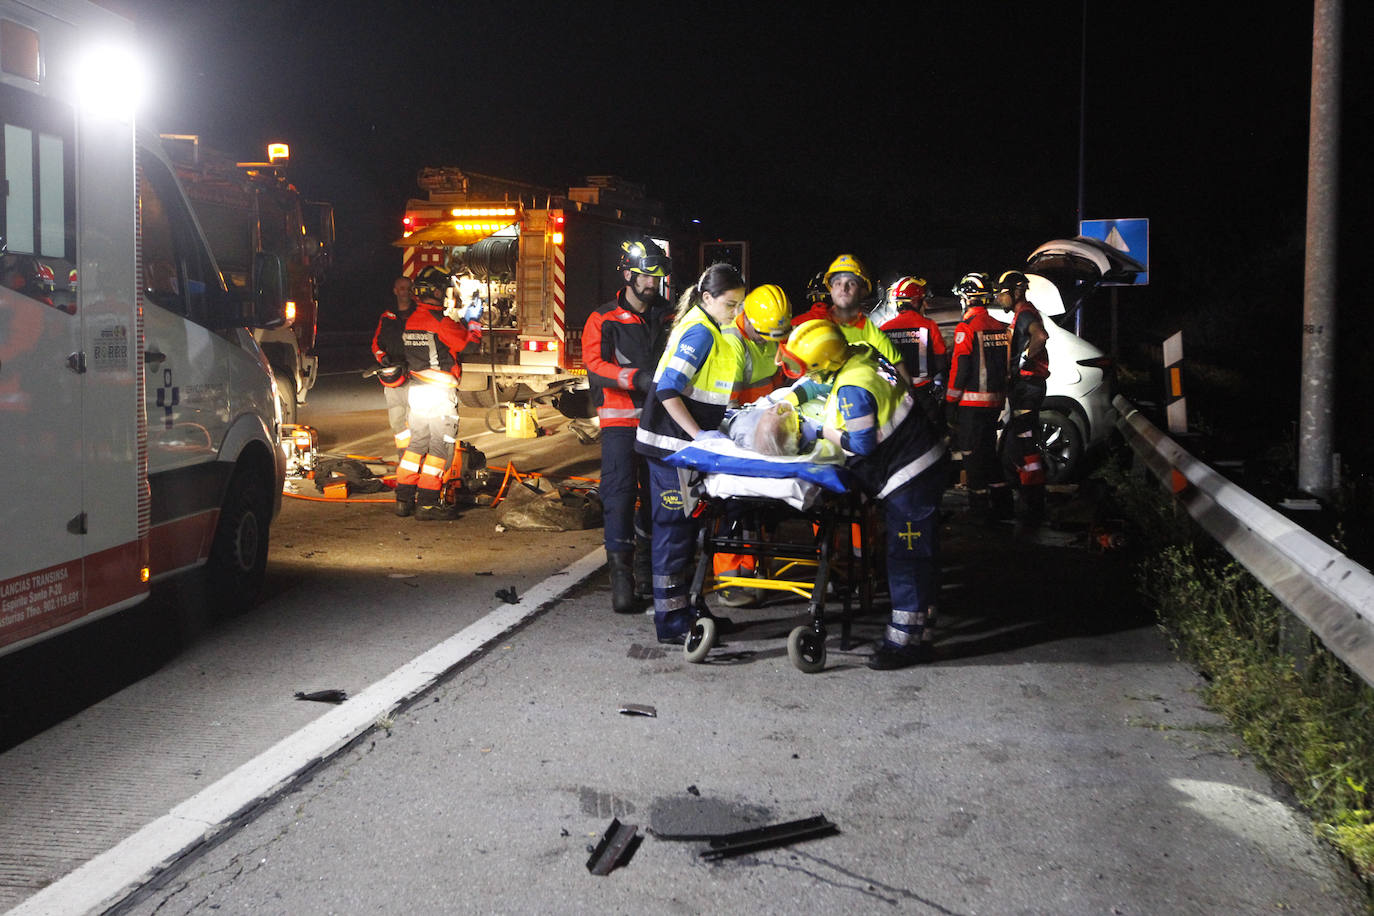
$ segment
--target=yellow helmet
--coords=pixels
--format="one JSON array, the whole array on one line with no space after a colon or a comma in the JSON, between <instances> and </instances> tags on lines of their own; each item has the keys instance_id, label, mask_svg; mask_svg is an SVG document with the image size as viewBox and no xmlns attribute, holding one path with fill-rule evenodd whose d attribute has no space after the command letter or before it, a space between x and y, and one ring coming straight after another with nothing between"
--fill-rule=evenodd
<instances>
[{"instance_id":1,"label":"yellow helmet","mask_svg":"<svg viewBox=\"0 0 1374 916\"><path fill-rule=\"evenodd\" d=\"M833 276L840 273L850 273L862 280L866 287L866 295L872 292L873 284L863 264L851 254L841 254L830 264L825 273L824 279L825 285L829 287Z\"/></svg>"},{"instance_id":2,"label":"yellow helmet","mask_svg":"<svg viewBox=\"0 0 1374 916\"><path fill-rule=\"evenodd\" d=\"M784 291L777 285L767 284L758 287L748 293L743 302L743 310L748 320L759 333L770 340L781 342L787 338L790 331L791 306Z\"/></svg>"},{"instance_id":3,"label":"yellow helmet","mask_svg":"<svg viewBox=\"0 0 1374 916\"><path fill-rule=\"evenodd\" d=\"M805 322L793 329L787 341L780 344L776 360L788 377L797 378L804 374L828 374L837 370L844 364L848 345L839 327L833 322L822 319L814 319Z\"/></svg>"}]
</instances>

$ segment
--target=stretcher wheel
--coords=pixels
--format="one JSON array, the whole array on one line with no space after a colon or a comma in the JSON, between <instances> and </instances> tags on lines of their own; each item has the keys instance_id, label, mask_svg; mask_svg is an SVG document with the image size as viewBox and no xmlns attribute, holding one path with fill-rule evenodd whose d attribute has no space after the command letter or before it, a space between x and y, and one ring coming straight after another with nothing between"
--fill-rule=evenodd
<instances>
[{"instance_id":1,"label":"stretcher wheel","mask_svg":"<svg viewBox=\"0 0 1374 916\"><path fill-rule=\"evenodd\" d=\"M789 633L787 645L789 660L800 670L805 673L817 673L824 669L826 657L825 637L810 626L799 626Z\"/></svg>"},{"instance_id":2,"label":"stretcher wheel","mask_svg":"<svg viewBox=\"0 0 1374 916\"><path fill-rule=\"evenodd\" d=\"M684 645L684 655L687 662L698 663L704 661L716 640L717 630L715 621L709 617L699 617L688 633Z\"/></svg>"}]
</instances>

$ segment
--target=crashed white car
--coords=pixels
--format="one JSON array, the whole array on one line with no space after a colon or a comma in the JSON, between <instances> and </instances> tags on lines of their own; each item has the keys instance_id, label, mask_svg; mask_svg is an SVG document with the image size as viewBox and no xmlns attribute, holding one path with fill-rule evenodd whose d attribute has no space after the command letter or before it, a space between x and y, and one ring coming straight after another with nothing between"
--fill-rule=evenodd
<instances>
[{"instance_id":1,"label":"crashed white car","mask_svg":"<svg viewBox=\"0 0 1374 916\"><path fill-rule=\"evenodd\" d=\"M1074 480L1086 471L1088 451L1108 440L1118 415L1111 402L1115 392L1114 361L1101 350L1071 331L1073 317L1086 300L1103 284L1130 284L1145 267L1126 254L1096 239L1078 237L1050 241L1035 249L1021 269L1030 281L1027 297L1046 319L1047 345L1051 372L1040 416L1043 454L1049 483L1062 483ZM947 300L935 300L926 312L939 325L948 343L960 318L960 308ZM872 319L881 324L896 313L886 300L873 310ZM1010 323L1011 314L994 306L989 309L991 316ZM1001 271L989 274L994 281Z\"/></svg>"}]
</instances>

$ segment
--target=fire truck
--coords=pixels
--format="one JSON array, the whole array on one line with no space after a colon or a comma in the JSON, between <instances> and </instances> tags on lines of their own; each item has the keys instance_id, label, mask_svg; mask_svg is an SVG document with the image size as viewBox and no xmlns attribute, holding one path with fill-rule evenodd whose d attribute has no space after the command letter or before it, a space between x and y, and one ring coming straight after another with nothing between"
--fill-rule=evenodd
<instances>
[{"instance_id":1,"label":"fire truck","mask_svg":"<svg viewBox=\"0 0 1374 916\"><path fill-rule=\"evenodd\" d=\"M270 523L280 506L284 466L272 372L249 327L277 327L284 319L285 273L266 257L259 258L260 292L249 298L227 287L158 139L135 125L137 59L132 22L102 6L79 0L41 7L14 0L0 0L0 118L4 123L0 178L7 193L0 200L0 455L15 484L0 504L0 655L144 600L153 582L184 574L207 604L231 611L254 602L264 579Z\"/></svg>"},{"instance_id":2,"label":"fire truck","mask_svg":"<svg viewBox=\"0 0 1374 916\"><path fill-rule=\"evenodd\" d=\"M306 403L307 395L316 380L318 360L313 354L319 309L319 289L326 272L334 239L333 209L329 203L307 200L286 177L290 149L283 143L269 144L267 162L239 162L202 144L196 134L163 134L161 138L228 284L243 295L260 287L260 278L254 274L255 257L265 254L279 260L286 277L286 324L253 332L273 368L284 422L295 423L297 405Z\"/></svg>"},{"instance_id":3,"label":"fire truck","mask_svg":"<svg viewBox=\"0 0 1374 916\"><path fill-rule=\"evenodd\" d=\"M416 181L428 198L408 200L402 222L404 234L395 244L404 249L403 273L410 277L432 264L457 276L463 305L481 304L484 336L464 352L460 399L469 406L493 406L502 402L548 399L563 413L574 418L591 416L581 352L581 332L590 313L614 296L623 284L617 268L624 240L651 237L673 258L675 271L691 271L697 258L696 243L686 233L670 228L661 203L647 198L643 186L615 176L590 176L584 185L562 191L449 167L422 168ZM670 298L673 292L665 281L663 295Z\"/></svg>"}]
</instances>

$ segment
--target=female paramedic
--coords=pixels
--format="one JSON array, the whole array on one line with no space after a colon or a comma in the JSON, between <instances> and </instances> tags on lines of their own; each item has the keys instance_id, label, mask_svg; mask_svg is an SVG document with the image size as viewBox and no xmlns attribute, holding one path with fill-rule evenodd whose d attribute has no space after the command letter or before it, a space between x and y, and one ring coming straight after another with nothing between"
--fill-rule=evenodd
<instances>
[{"instance_id":1,"label":"female paramedic","mask_svg":"<svg viewBox=\"0 0 1374 916\"><path fill-rule=\"evenodd\" d=\"M652 511L652 568L655 624L660 643L683 644L696 616L688 606L689 565L696 533L696 522L685 513L676 470L661 460L699 438L726 438L718 429L728 405L738 396L744 356L739 340L721 331L732 322L745 296L745 282L734 266L719 263L709 267L679 301L675 323L655 374L655 386L645 403L636 438L636 451L648 457ZM728 630L730 622L726 618L716 618L718 631Z\"/></svg>"},{"instance_id":2,"label":"female paramedic","mask_svg":"<svg viewBox=\"0 0 1374 916\"><path fill-rule=\"evenodd\" d=\"M830 321L812 320L797 327L779 349L778 362L789 377L812 376L829 385L821 435L840 446L866 495L882 503L886 528L886 561L893 612L883 640L866 664L877 670L897 669L929 659L938 585L939 506L947 473L945 443L915 404L909 386L886 359L866 344L847 345L840 329ZM817 389L805 384L792 387L793 398L804 399Z\"/></svg>"}]
</instances>

